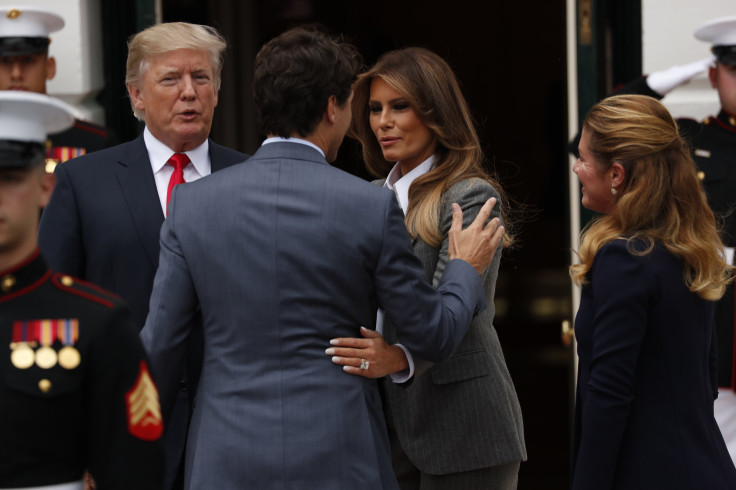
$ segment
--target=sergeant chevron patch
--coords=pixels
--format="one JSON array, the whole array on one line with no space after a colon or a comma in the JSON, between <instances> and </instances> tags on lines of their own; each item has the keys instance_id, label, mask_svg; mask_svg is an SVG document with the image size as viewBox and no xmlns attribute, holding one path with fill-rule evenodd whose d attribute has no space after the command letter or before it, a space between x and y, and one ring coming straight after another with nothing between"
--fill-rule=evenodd
<instances>
[{"instance_id":1,"label":"sergeant chevron patch","mask_svg":"<svg viewBox=\"0 0 736 490\"><path fill-rule=\"evenodd\" d=\"M142 440L153 441L159 439L163 432L163 425L157 389L151 377L145 361L141 361L138 377L132 389L126 393L129 432L134 436Z\"/></svg>"}]
</instances>

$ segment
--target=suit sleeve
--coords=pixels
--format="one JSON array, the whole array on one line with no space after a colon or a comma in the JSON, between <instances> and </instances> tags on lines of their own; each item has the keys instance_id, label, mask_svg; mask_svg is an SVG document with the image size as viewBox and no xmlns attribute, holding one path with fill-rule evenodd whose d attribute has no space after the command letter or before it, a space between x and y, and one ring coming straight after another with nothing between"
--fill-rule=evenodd
<instances>
[{"instance_id":1,"label":"suit sleeve","mask_svg":"<svg viewBox=\"0 0 736 490\"><path fill-rule=\"evenodd\" d=\"M573 479L573 490L594 489L604 490L612 488L615 476L620 447L634 397L635 376L639 354L647 328L647 318L655 290L651 275L647 273L642 259L631 255L623 244L614 242L601 248L595 260L591 281L594 317L593 322L592 355L586 396L581 408L581 439Z\"/></svg>"},{"instance_id":2,"label":"suit sleeve","mask_svg":"<svg viewBox=\"0 0 736 490\"><path fill-rule=\"evenodd\" d=\"M85 261L82 240L80 217L75 190L66 165L57 165L55 172L57 183L49 203L42 213L39 230L39 245L43 256L52 270L81 278L85 278Z\"/></svg>"},{"instance_id":3,"label":"suit sleeve","mask_svg":"<svg viewBox=\"0 0 736 490\"><path fill-rule=\"evenodd\" d=\"M159 264L154 281L149 312L145 325L140 334L145 349L150 359L152 372L158 385L161 398L164 420L168 420L175 401L193 319L197 311L198 300L186 260L181 249L176 229L177 222L185 212L177 213L176 199L181 187L173 190L169 208L170 212L161 229Z\"/></svg>"},{"instance_id":4,"label":"suit sleeve","mask_svg":"<svg viewBox=\"0 0 736 490\"><path fill-rule=\"evenodd\" d=\"M452 203L459 203L463 213L463 229L468 227L474 221L482 207L489 198L495 197L497 201L486 224L492 219L500 216L501 203L499 193L488 184L479 180L464 181L452 187L443 201L443 207L440 218L439 230L443 238L438 259L433 278L433 284L436 288L449 260L449 240L448 236L452 223ZM499 247L490 266L483 272L482 279L484 280L493 269L498 270L502 247Z\"/></svg>"},{"instance_id":5,"label":"suit sleeve","mask_svg":"<svg viewBox=\"0 0 736 490\"><path fill-rule=\"evenodd\" d=\"M157 392L148 372L144 351L126 307L118 307L111 311L110 319L90 353L88 369L90 374L88 402L89 423L88 448L88 468L100 489L122 490L127 489L157 490L162 486L163 456L160 439L163 428Z\"/></svg>"},{"instance_id":6,"label":"suit sleeve","mask_svg":"<svg viewBox=\"0 0 736 490\"><path fill-rule=\"evenodd\" d=\"M448 264L436 291L427 280L420 260L414 255L401 211L392 195L387 193L384 201L385 213L382 248L379 254L375 275L376 287L379 303L397 326L398 341L418 357L432 361L439 361L449 356L463 338L475 313L487 306L480 277L472 266L461 260L452 260Z\"/></svg>"}]
</instances>

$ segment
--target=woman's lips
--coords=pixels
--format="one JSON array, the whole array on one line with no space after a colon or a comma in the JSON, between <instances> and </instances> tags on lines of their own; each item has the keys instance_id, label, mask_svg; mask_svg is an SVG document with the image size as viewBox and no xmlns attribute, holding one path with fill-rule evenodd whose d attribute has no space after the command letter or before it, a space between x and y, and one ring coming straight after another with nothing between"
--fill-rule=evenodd
<instances>
[{"instance_id":1,"label":"woman's lips","mask_svg":"<svg viewBox=\"0 0 736 490\"><path fill-rule=\"evenodd\" d=\"M395 143L400 140L400 138L394 137L384 137L379 140L380 144L383 146L389 146Z\"/></svg>"}]
</instances>

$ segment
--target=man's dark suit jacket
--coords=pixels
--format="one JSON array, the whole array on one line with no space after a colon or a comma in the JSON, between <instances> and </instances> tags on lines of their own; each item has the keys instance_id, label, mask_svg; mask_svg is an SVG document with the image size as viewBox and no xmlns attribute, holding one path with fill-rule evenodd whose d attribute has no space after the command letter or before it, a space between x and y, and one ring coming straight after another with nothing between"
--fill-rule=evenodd
<instances>
[{"instance_id":1,"label":"man's dark suit jacket","mask_svg":"<svg viewBox=\"0 0 736 490\"><path fill-rule=\"evenodd\" d=\"M164 218L143 136L132 141L68 161L56 168L57 185L49 205L43 212L39 233L39 242L43 256L53 270L84 279L120 295L129 305L135 323L142 329L148 312L150 296L159 256L159 234ZM247 155L221 146L209 141L209 152L213 172L247 159Z\"/></svg>"},{"instance_id":2,"label":"man's dark suit jacket","mask_svg":"<svg viewBox=\"0 0 736 490\"><path fill-rule=\"evenodd\" d=\"M128 303L134 321L139 328L143 327L148 313L150 297L159 257L159 232L164 219L146 146L142 135L132 141L71 160L56 167L57 186L48 205L42 215L39 233L39 244L43 255L53 270L87 280L119 295ZM178 461L183 450L186 426L175 429L178 425L187 423L189 410L186 404L188 397L181 395L174 415L164 414L169 424L166 434L167 459ZM197 327L193 327L191 345L199 348L189 349L188 358L187 381L182 383L182 391L196 384L201 364L201 324ZM208 141L212 172L246 160L248 156ZM165 480L173 479L171 465L176 463L169 462Z\"/></svg>"}]
</instances>

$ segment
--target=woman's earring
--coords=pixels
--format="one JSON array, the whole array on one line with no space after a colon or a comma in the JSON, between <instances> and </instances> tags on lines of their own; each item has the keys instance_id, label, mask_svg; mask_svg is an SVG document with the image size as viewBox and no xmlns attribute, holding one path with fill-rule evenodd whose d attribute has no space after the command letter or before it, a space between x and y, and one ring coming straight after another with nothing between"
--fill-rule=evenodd
<instances>
[{"instance_id":1,"label":"woman's earring","mask_svg":"<svg viewBox=\"0 0 736 490\"><path fill-rule=\"evenodd\" d=\"M611 189L611 194L613 195L617 195L618 192L616 188L612 186Z\"/></svg>"}]
</instances>

